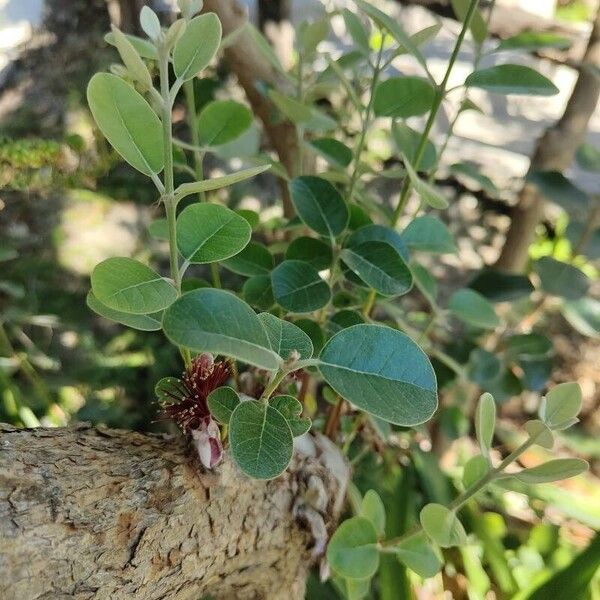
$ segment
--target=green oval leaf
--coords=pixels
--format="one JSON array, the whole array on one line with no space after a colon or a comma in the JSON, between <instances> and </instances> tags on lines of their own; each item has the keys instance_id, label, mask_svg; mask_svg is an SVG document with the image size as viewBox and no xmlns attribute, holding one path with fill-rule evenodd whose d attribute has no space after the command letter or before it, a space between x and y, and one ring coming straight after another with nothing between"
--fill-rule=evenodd
<instances>
[{"instance_id":1,"label":"green oval leaf","mask_svg":"<svg viewBox=\"0 0 600 600\"><path fill-rule=\"evenodd\" d=\"M353 154L352 150L343 143L333 138L319 138L308 142L310 146L330 164L341 168L345 168L352 162Z\"/></svg>"},{"instance_id":2,"label":"green oval leaf","mask_svg":"<svg viewBox=\"0 0 600 600\"><path fill-rule=\"evenodd\" d=\"M163 328L166 336L175 344L199 352L208 352L230 356L248 364L269 370L277 370L282 360L271 350L269 340L260 320L251 308L244 302L231 293L222 290L202 288L186 293L169 307L163 318Z\"/></svg>"},{"instance_id":3,"label":"green oval leaf","mask_svg":"<svg viewBox=\"0 0 600 600\"><path fill-rule=\"evenodd\" d=\"M249 129L253 119L251 111L244 105L234 101L228 100L218 100L209 103L203 108L198 117L198 131L201 144L208 146L215 146L225 144L236 139Z\"/></svg>"},{"instance_id":4,"label":"green oval leaf","mask_svg":"<svg viewBox=\"0 0 600 600\"><path fill-rule=\"evenodd\" d=\"M588 463L584 460L576 458L564 458L551 460L538 466L523 470L517 473L511 474L515 478L520 481L527 484L532 484L547 483L567 479L578 475L584 472L588 469Z\"/></svg>"},{"instance_id":5,"label":"green oval leaf","mask_svg":"<svg viewBox=\"0 0 600 600\"><path fill-rule=\"evenodd\" d=\"M552 432L546 424L539 420L532 420L525 423L525 429L530 437L535 439L536 444L547 449L552 449L554 444L554 437Z\"/></svg>"},{"instance_id":6,"label":"green oval leaf","mask_svg":"<svg viewBox=\"0 0 600 600\"><path fill-rule=\"evenodd\" d=\"M284 360L288 360L293 351L298 352L300 359L306 359L311 358L313 351L313 345L311 339L302 329L290 322L281 319L269 313L261 313L258 316L267 334L270 344L271 349Z\"/></svg>"},{"instance_id":7,"label":"green oval leaf","mask_svg":"<svg viewBox=\"0 0 600 600\"><path fill-rule=\"evenodd\" d=\"M115 257L104 260L95 267L91 276L91 284L94 295L101 303L112 309L123 312L141 315L155 313L166 308L174 302L177 297L177 292L171 284L151 268L133 259L122 257Z\"/></svg>"},{"instance_id":8,"label":"green oval leaf","mask_svg":"<svg viewBox=\"0 0 600 600\"><path fill-rule=\"evenodd\" d=\"M373 106L375 115L382 117L405 118L422 115L428 112L432 107L435 97L435 90L428 80L420 77L412 76L389 78L376 86Z\"/></svg>"},{"instance_id":9,"label":"green oval leaf","mask_svg":"<svg viewBox=\"0 0 600 600\"><path fill-rule=\"evenodd\" d=\"M285 257L288 260L300 260L308 263L318 270L322 270L330 267L333 259L332 247L327 243L320 239L302 236L295 239L290 243L286 250Z\"/></svg>"},{"instance_id":10,"label":"green oval leaf","mask_svg":"<svg viewBox=\"0 0 600 600\"><path fill-rule=\"evenodd\" d=\"M251 234L251 227L245 219L226 207L217 204L197 203L189 206L182 211L177 220L177 246L182 256L190 263L201 264L215 262L227 259L237 254L244 249L250 240Z\"/></svg>"},{"instance_id":11,"label":"green oval leaf","mask_svg":"<svg viewBox=\"0 0 600 600\"><path fill-rule=\"evenodd\" d=\"M361 227L352 233L346 240L344 245L351 248L367 242L385 242L393 247L406 263L409 259L409 254L407 246L401 235L389 227L376 224L369 224Z\"/></svg>"},{"instance_id":12,"label":"green oval leaf","mask_svg":"<svg viewBox=\"0 0 600 600\"><path fill-rule=\"evenodd\" d=\"M260 310L269 310L275 303L272 288L271 279L269 275L258 275L252 277L245 282L242 288L242 295L245 301L254 307Z\"/></svg>"},{"instance_id":13,"label":"green oval leaf","mask_svg":"<svg viewBox=\"0 0 600 600\"><path fill-rule=\"evenodd\" d=\"M488 472L490 467L488 460L484 455L478 455L471 458L465 465L462 479L465 487L467 489L474 485L478 481L484 477Z\"/></svg>"},{"instance_id":14,"label":"green oval leaf","mask_svg":"<svg viewBox=\"0 0 600 600\"><path fill-rule=\"evenodd\" d=\"M135 89L117 76L106 73L96 73L87 86L87 98L93 117L105 137L124 159L136 169L149 176L159 173L164 168L164 158L161 122L148 103Z\"/></svg>"},{"instance_id":15,"label":"green oval leaf","mask_svg":"<svg viewBox=\"0 0 600 600\"><path fill-rule=\"evenodd\" d=\"M218 388L211 392L207 398L208 407L213 417L220 423L225 425L229 424L233 412L240 402L240 399L236 391L232 387L224 386Z\"/></svg>"},{"instance_id":16,"label":"green oval leaf","mask_svg":"<svg viewBox=\"0 0 600 600\"><path fill-rule=\"evenodd\" d=\"M491 448L495 429L496 413L496 404L494 398L491 394L486 392L480 396L475 415L475 426L476 436L479 443L482 454L487 457Z\"/></svg>"},{"instance_id":17,"label":"green oval leaf","mask_svg":"<svg viewBox=\"0 0 600 600\"><path fill-rule=\"evenodd\" d=\"M600 338L600 302L594 298L586 297L575 301L565 302L561 308L562 313L571 325L580 333L589 337Z\"/></svg>"},{"instance_id":18,"label":"green oval leaf","mask_svg":"<svg viewBox=\"0 0 600 600\"><path fill-rule=\"evenodd\" d=\"M325 179L313 176L301 176L292 180L290 184L290 190L294 206L301 220L309 227L319 234L333 239L345 230L349 220L349 213L348 208L342 197L335 187Z\"/></svg>"},{"instance_id":19,"label":"green oval leaf","mask_svg":"<svg viewBox=\"0 0 600 600\"><path fill-rule=\"evenodd\" d=\"M464 545L467 540L465 531L455 512L440 504L430 503L421 510L420 517L420 521L426 534L435 542L442 547L446 548L448 547Z\"/></svg>"},{"instance_id":20,"label":"green oval leaf","mask_svg":"<svg viewBox=\"0 0 600 600\"><path fill-rule=\"evenodd\" d=\"M551 389L545 397L540 407L540 418L550 429L554 428L577 417L582 407L582 394L580 386L577 383L571 382L556 385Z\"/></svg>"},{"instance_id":21,"label":"green oval leaf","mask_svg":"<svg viewBox=\"0 0 600 600\"><path fill-rule=\"evenodd\" d=\"M327 548L327 559L331 568L338 574L349 579L364 579L374 576L379 566L379 552L377 548L377 533L371 521L364 517L357 516L344 521L333 534Z\"/></svg>"},{"instance_id":22,"label":"green oval leaf","mask_svg":"<svg viewBox=\"0 0 600 600\"><path fill-rule=\"evenodd\" d=\"M404 155L411 164L414 164L417 151L421 140L422 134L400 121L393 121L391 130L394 142L400 154ZM424 153L419 164L420 171L428 171L436 165L437 161L437 153L434 144L428 140L426 144Z\"/></svg>"},{"instance_id":23,"label":"green oval leaf","mask_svg":"<svg viewBox=\"0 0 600 600\"><path fill-rule=\"evenodd\" d=\"M154 315L146 315L144 314L138 315L115 310L101 303L94 295L92 291L87 294L86 302L87 306L95 313L105 318L138 330L145 331L159 331L162 327L161 319L163 313L157 313Z\"/></svg>"},{"instance_id":24,"label":"green oval leaf","mask_svg":"<svg viewBox=\"0 0 600 600\"><path fill-rule=\"evenodd\" d=\"M250 242L242 251L233 257L224 261L223 266L237 274L249 277L260 275L268 275L274 267L274 260L268 249L263 245L256 242Z\"/></svg>"},{"instance_id":25,"label":"green oval leaf","mask_svg":"<svg viewBox=\"0 0 600 600\"><path fill-rule=\"evenodd\" d=\"M298 313L311 312L325 306L330 300L331 292L328 284L320 277L318 272L314 267L307 263L295 260L285 260L273 270L271 274L273 293L276 301L280 306L289 311Z\"/></svg>"},{"instance_id":26,"label":"green oval leaf","mask_svg":"<svg viewBox=\"0 0 600 600\"><path fill-rule=\"evenodd\" d=\"M534 265L534 269L540 279L542 290L548 294L565 298L569 300L577 300L583 297L587 293L590 283L588 277L578 268L570 264L546 256L539 259Z\"/></svg>"},{"instance_id":27,"label":"green oval leaf","mask_svg":"<svg viewBox=\"0 0 600 600\"><path fill-rule=\"evenodd\" d=\"M448 307L451 312L462 321L473 326L484 329L494 329L501 323L495 312L493 305L480 294L468 288L464 288L459 290L452 294L449 301Z\"/></svg>"},{"instance_id":28,"label":"green oval leaf","mask_svg":"<svg viewBox=\"0 0 600 600\"><path fill-rule=\"evenodd\" d=\"M436 552L423 534L418 534L407 539L394 548L396 552L397 557L400 562L423 578L429 578L434 576L440 571L442 564Z\"/></svg>"},{"instance_id":29,"label":"green oval leaf","mask_svg":"<svg viewBox=\"0 0 600 600\"><path fill-rule=\"evenodd\" d=\"M185 31L176 42L173 53L173 66L176 76L184 81L190 79L208 65L218 50L221 40L222 29L220 21L215 13L208 13L196 17L187 23Z\"/></svg>"},{"instance_id":30,"label":"green oval leaf","mask_svg":"<svg viewBox=\"0 0 600 600\"><path fill-rule=\"evenodd\" d=\"M512 94L548 96L558 94L559 90L549 79L533 69L522 65L510 64L504 64L476 71L470 74L465 81L465 86L480 88L490 92L508 95Z\"/></svg>"},{"instance_id":31,"label":"green oval leaf","mask_svg":"<svg viewBox=\"0 0 600 600\"><path fill-rule=\"evenodd\" d=\"M413 219L401 234L402 239L408 247L415 250L436 253L457 253L457 248L452 235L446 225L436 218L426 215Z\"/></svg>"},{"instance_id":32,"label":"green oval leaf","mask_svg":"<svg viewBox=\"0 0 600 600\"><path fill-rule=\"evenodd\" d=\"M385 296L397 296L407 293L411 289L413 282L411 271L393 246L386 242L370 241L342 250L340 258L358 277L373 289Z\"/></svg>"},{"instance_id":33,"label":"green oval leaf","mask_svg":"<svg viewBox=\"0 0 600 600\"><path fill-rule=\"evenodd\" d=\"M303 435L308 432L311 426L311 419L301 417L302 411L302 404L294 397L287 395L281 395L273 397L269 400L269 404L274 408L280 412L287 422L294 438Z\"/></svg>"},{"instance_id":34,"label":"green oval leaf","mask_svg":"<svg viewBox=\"0 0 600 600\"><path fill-rule=\"evenodd\" d=\"M231 416L229 435L232 457L244 473L256 479L273 479L285 471L292 457L293 451L293 438L289 425L280 412L270 405L255 400L242 402L236 407Z\"/></svg>"},{"instance_id":35,"label":"green oval leaf","mask_svg":"<svg viewBox=\"0 0 600 600\"><path fill-rule=\"evenodd\" d=\"M360 324L344 330L332 337L321 351L319 369L326 381L342 396L365 411L397 425L410 426L425 422L432 416L437 406L437 383L431 363L419 346L403 333L384 326Z\"/></svg>"},{"instance_id":36,"label":"green oval leaf","mask_svg":"<svg viewBox=\"0 0 600 600\"><path fill-rule=\"evenodd\" d=\"M374 526L378 536L382 538L385 533L385 524L386 520L385 507L378 493L374 489L368 490L363 498L360 511L360 516L367 518Z\"/></svg>"}]
</instances>

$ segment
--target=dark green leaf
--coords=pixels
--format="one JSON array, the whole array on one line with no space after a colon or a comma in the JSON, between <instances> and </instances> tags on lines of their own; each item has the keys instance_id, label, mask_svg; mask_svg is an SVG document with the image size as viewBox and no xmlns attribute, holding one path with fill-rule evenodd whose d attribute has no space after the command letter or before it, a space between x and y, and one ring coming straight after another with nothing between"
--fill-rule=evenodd
<instances>
[{"instance_id":1,"label":"dark green leaf","mask_svg":"<svg viewBox=\"0 0 600 600\"><path fill-rule=\"evenodd\" d=\"M290 243L285 253L286 260L299 260L310 264L319 271L331 267L333 256L331 246L327 243L320 239L302 236L295 239Z\"/></svg>"},{"instance_id":2,"label":"dark green leaf","mask_svg":"<svg viewBox=\"0 0 600 600\"><path fill-rule=\"evenodd\" d=\"M352 150L343 143L333 138L318 138L309 142L310 146L329 163L340 168L345 168L352 162L353 154Z\"/></svg>"},{"instance_id":3,"label":"dark green leaf","mask_svg":"<svg viewBox=\"0 0 600 600\"><path fill-rule=\"evenodd\" d=\"M412 220L400 235L408 247L414 250L437 253L455 253L457 250L453 237L446 225L437 218L425 215Z\"/></svg>"},{"instance_id":4,"label":"dark green leaf","mask_svg":"<svg viewBox=\"0 0 600 600\"><path fill-rule=\"evenodd\" d=\"M268 275L274 267L274 260L268 249L264 245L254 242L250 242L240 253L229 259L223 261L222 265L235 273L248 277L260 275Z\"/></svg>"},{"instance_id":5,"label":"dark green leaf","mask_svg":"<svg viewBox=\"0 0 600 600\"><path fill-rule=\"evenodd\" d=\"M211 392L207 398L208 407L213 417L220 423L225 425L229 424L233 412L240 402L240 399L236 391L232 387L224 386L218 388Z\"/></svg>"},{"instance_id":6,"label":"dark green leaf","mask_svg":"<svg viewBox=\"0 0 600 600\"><path fill-rule=\"evenodd\" d=\"M495 312L493 305L488 302L482 295L470 289L466 288L457 291L451 296L448 306L449 310L462 321L473 326L484 329L494 329L501 323Z\"/></svg>"},{"instance_id":7,"label":"dark green leaf","mask_svg":"<svg viewBox=\"0 0 600 600\"><path fill-rule=\"evenodd\" d=\"M211 352L215 354L223 354L264 369L275 370L281 365L281 359L271 350L269 340L260 319L247 304L232 294L222 290L204 288L192 291L184 295L169 307L163 318L163 328L166 335L174 344L188 348L198 352Z\"/></svg>"},{"instance_id":8,"label":"dark green leaf","mask_svg":"<svg viewBox=\"0 0 600 600\"><path fill-rule=\"evenodd\" d=\"M469 75L465 81L465 86L480 88L490 92L508 95L512 94L550 96L558 94L559 90L549 79L533 69L522 65L510 64L504 64L475 71Z\"/></svg>"},{"instance_id":9,"label":"dark green leaf","mask_svg":"<svg viewBox=\"0 0 600 600\"><path fill-rule=\"evenodd\" d=\"M305 224L319 234L330 238L334 238L345 230L348 223L349 217L348 209L342 197L335 187L325 179L312 176L300 176L291 181L290 188L293 203L299 216Z\"/></svg>"},{"instance_id":10,"label":"dark green leaf","mask_svg":"<svg viewBox=\"0 0 600 600\"><path fill-rule=\"evenodd\" d=\"M491 302L508 302L515 301L528 296L533 292L535 288L527 276L503 272L490 269L485 269L476 275L473 280L469 283L469 287L479 293Z\"/></svg>"},{"instance_id":11,"label":"dark green leaf","mask_svg":"<svg viewBox=\"0 0 600 600\"><path fill-rule=\"evenodd\" d=\"M308 432L311 426L311 419L301 417L302 411L302 404L294 397L287 395L275 396L269 400L269 404L274 408L280 412L287 422L294 438L303 435Z\"/></svg>"},{"instance_id":12,"label":"dark green leaf","mask_svg":"<svg viewBox=\"0 0 600 600\"><path fill-rule=\"evenodd\" d=\"M226 207L212 203L197 203L189 206L182 211L177 220L177 245L181 254L188 262L198 264L215 262L227 259L241 252L251 239L251 228L245 219Z\"/></svg>"},{"instance_id":13,"label":"dark green leaf","mask_svg":"<svg viewBox=\"0 0 600 600\"><path fill-rule=\"evenodd\" d=\"M572 326L580 333L587 336L596 338L600 337L600 301L588 297L573 301L565 302L561 308L563 314Z\"/></svg>"},{"instance_id":14,"label":"dark green leaf","mask_svg":"<svg viewBox=\"0 0 600 600\"><path fill-rule=\"evenodd\" d=\"M428 358L420 348L406 335L390 328L378 325L356 325L338 333L329 340L321 352L319 369L326 380L338 393L360 408L391 423L407 426L423 423L429 419L437 407L437 386L434 373Z\"/></svg>"},{"instance_id":15,"label":"dark green leaf","mask_svg":"<svg viewBox=\"0 0 600 600\"><path fill-rule=\"evenodd\" d=\"M417 150L422 134L400 121L394 121L392 125L392 135L398 151L405 156L411 164L414 164ZM435 146L428 140L427 141L424 152L419 164L419 170L424 171L428 171L436 165L437 159L437 154Z\"/></svg>"},{"instance_id":16,"label":"dark green leaf","mask_svg":"<svg viewBox=\"0 0 600 600\"><path fill-rule=\"evenodd\" d=\"M587 293L590 283L590 281L584 273L572 265L557 260L550 257L543 257L534 264L534 270L540 278L542 290L548 294L565 298L569 300L577 300L583 297Z\"/></svg>"},{"instance_id":17,"label":"dark green leaf","mask_svg":"<svg viewBox=\"0 0 600 600\"><path fill-rule=\"evenodd\" d=\"M260 313L259 318L263 325L269 339L271 349L284 360L288 360L292 352L296 351L301 359L307 359L311 357L313 353L313 345L310 337L299 327L293 323L281 319L268 313Z\"/></svg>"},{"instance_id":18,"label":"dark green leaf","mask_svg":"<svg viewBox=\"0 0 600 600\"><path fill-rule=\"evenodd\" d=\"M331 295L329 286L319 275L318 271L308 263L295 260L285 260L272 271L271 275L273 292L276 302L285 309L292 312L311 312L323 307L329 302Z\"/></svg>"},{"instance_id":19,"label":"dark green leaf","mask_svg":"<svg viewBox=\"0 0 600 600\"><path fill-rule=\"evenodd\" d=\"M244 473L256 479L273 479L285 471L292 457L293 451L293 437L289 426L282 414L271 405L252 400L239 403L231 415L229 435L232 457Z\"/></svg>"},{"instance_id":20,"label":"dark green leaf","mask_svg":"<svg viewBox=\"0 0 600 600\"><path fill-rule=\"evenodd\" d=\"M382 117L407 118L425 114L432 108L436 92L430 82L426 79L414 76L404 76L386 79L376 87L373 108L375 115Z\"/></svg>"},{"instance_id":21,"label":"dark green leaf","mask_svg":"<svg viewBox=\"0 0 600 600\"><path fill-rule=\"evenodd\" d=\"M269 310L275 303L271 283L271 279L269 275L258 275L250 278L245 282L242 288L242 295L245 301L259 310Z\"/></svg>"}]
</instances>

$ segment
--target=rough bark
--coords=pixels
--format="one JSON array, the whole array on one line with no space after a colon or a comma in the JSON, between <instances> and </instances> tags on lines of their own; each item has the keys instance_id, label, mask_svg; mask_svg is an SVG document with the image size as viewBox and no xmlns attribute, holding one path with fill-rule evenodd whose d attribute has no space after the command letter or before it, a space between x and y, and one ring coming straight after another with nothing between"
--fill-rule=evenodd
<instances>
[{"instance_id":1,"label":"rough bark","mask_svg":"<svg viewBox=\"0 0 600 600\"><path fill-rule=\"evenodd\" d=\"M559 121L544 133L537 143L530 165L530 171L565 171L572 163L578 146L584 141L590 119L595 111L600 95L600 78L587 68L588 64L600 67L600 7L599 5L592 31L575 86L568 101L563 115ZM534 239L536 227L544 216L544 200L535 187L526 183L519 194L518 202L511 213L511 223L503 249L495 267L510 272L520 272L526 267L528 256L528 248Z\"/></svg>"},{"instance_id":2,"label":"rough bark","mask_svg":"<svg viewBox=\"0 0 600 600\"><path fill-rule=\"evenodd\" d=\"M298 160L298 141L295 126L285 119L274 119L278 112L260 87L262 82L275 86L282 85L276 72L257 47L248 33L243 32L236 39L234 44L225 50L226 61L246 93L255 114L261 119L270 143L289 174L293 176ZM234 0L204 0L204 10L215 12L221 20L224 36L243 26L247 19L246 11ZM285 217L293 217L294 211L286 182L281 179L281 189Z\"/></svg>"},{"instance_id":3,"label":"rough bark","mask_svg":"<svg viewBox=\"0 0 600 600\"><path fill-rule=\"evenodd\" d=\"M215 472L204 472L181 438L79 426L75 428L19 430L7 425L0 425L0 596L3 600L74 599L198 600L207 594L216 599L302 599L314 538L306 524L322 534L333 527L345 493L347 469L336 448L325 437L311 438L303 454L297 452L288 472L269 482L249 480L227 459Z\"/></svg>"}]
</instances>

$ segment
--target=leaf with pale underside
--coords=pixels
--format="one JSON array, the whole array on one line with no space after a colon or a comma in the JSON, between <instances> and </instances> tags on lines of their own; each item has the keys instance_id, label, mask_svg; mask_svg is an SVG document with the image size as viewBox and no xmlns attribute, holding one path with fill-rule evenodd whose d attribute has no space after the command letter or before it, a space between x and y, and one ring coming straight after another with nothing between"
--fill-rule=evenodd
<instances>
[{"instance_id":1,"label":"leaf with pale underside","mask_svg":"<svg viewBox=\"0 0 600 600\"><path fill-rule=\"evenodd\" d=\"M87 294L86 302L87 306L98 315L126 326L142 331L159 331L162 327L162 313L148 314L138 315L115 310L101 303L94 295L92 291Z\"/></svg>"},{"instance_id":2,"label":"leaf with pale underside","mask_svg":"<svg viewBox=\"0 0 600 600\"><path fill-rule=\"evenodd\" d=\"M208 65L218 50L221 40L222 29L220 21L215 13L208 13L196 17L187 23L186 29L175 45L173 53L173 66L176 76L184 81L190 79Z\"/></svg>"},{"instance_id":3,"label":"leaf with pale underside","mask_svg":"<svg viewBox=\"0 0 600 600\"><path fill-rule=\"evenodd\" d=\"M466 533L462 524L458 518L455 512L440 504L434 503L430 503L421 510L420 517L420 521L426 534L435 542L442 547L445 548L464 545L466 542Z\"/></svg>"}]
</instances>

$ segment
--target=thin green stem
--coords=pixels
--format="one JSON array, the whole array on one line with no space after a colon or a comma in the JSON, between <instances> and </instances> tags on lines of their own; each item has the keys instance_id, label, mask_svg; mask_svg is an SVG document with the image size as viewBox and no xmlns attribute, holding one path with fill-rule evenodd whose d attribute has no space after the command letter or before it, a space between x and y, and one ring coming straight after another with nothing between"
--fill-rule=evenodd
<instances>
[{"instance_id":1,"label":"thin green stem","mask_svg":"<svg viewBox=\"0 0 600 600\"><path fill-rule=\"evenodd\" d=\"M434 124L439 110L446 93L448 82L459 53L463 42L479 3L479 0L471 0L470 5L452 53L443 79L436 91L432 107L418 146L415 155L413 166L417 171L425 152L430 133ZM406 177L401 192L399 202L393 214L391 222L392 226L396 226L404 210L412 189L412 185L410 178Z\"/></svg>"},{"instance_id":2,"label":"thin green stem","mask_svg":"<svg viewBox=\"0 0 600 600\"><path fill-rule=\"evenodd\" d=\"M290 372L282 369L278 371L273 374L269 383L261 396L260 400L266 404L271 396L277 389L283 380Z\"/></svg>"},{"instance_id":3,"label":"thin green stem","mask_svg":"<svg viewBox=\"0 0 600 600\"><path fill-rule=\"evenodd\" d=\"M534 444L541 433L530 437L501 461L498 466L492 469L476 482L453 500L448 506L451 511L457 511L480 491L485 488L488 484L499 478L502 474L505 468L515 461L530 447ZM406 540L413 537L422 531L422 527L420 524L415 526L407 532L401 536L381 543L381 550L389 549L388 550Z\"/></svg>"}]
</instances>

